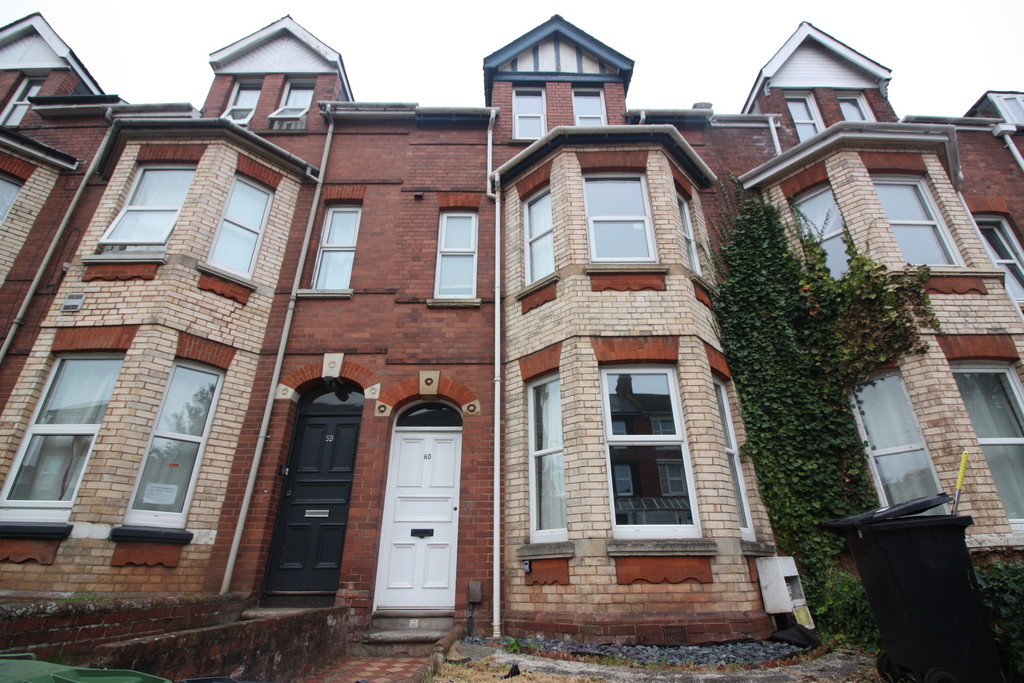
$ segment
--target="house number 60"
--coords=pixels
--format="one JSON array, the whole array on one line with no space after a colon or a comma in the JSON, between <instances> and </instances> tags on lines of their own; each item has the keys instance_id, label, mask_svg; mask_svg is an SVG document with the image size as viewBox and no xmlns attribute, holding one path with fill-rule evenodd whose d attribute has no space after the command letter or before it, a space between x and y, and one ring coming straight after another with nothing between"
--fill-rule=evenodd
<instances>
[{"instance_id":1,"label":"house number 60","mask_svg":"<svg viewBox=\"0 0 1024 683\"><path fill-rule=\"evenodd\" d=\"M429 460L433 457L432 456L430 453L425 453L422 459Z\"/></svg>"}]
</instances>

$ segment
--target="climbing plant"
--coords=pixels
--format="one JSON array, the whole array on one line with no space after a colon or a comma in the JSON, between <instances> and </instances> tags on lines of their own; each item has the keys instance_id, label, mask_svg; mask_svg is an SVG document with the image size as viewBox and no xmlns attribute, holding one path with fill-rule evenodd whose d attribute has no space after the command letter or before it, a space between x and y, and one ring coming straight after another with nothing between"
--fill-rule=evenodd
<instances>
[{"instance_id":1,"label":"climbing plant","mask_svg":"<svg viewBox=\"0 0 1024 683\"><path fill-rule=\"evenodd\" d=\"M794 555L802 565L805 586L812 601L826 589L825 578L835 569L843 539L821 528L821 522L869 510L879 504L869 478L867 461L851 408L852 388L905 354L923 352L920 326L937 328L924 287L929 272L924 267L892 272L863 254L846 238L850 269L842 277L833 278L826 265L824 252L815 236L785 225L777 208L757 196L737 192L732 196L729 221L723 228L719 260L720 282L713 296L719 333L735 382L748 437L741 453L753 461L762 495L782 552Z\"/></svg>"}]
</instances>

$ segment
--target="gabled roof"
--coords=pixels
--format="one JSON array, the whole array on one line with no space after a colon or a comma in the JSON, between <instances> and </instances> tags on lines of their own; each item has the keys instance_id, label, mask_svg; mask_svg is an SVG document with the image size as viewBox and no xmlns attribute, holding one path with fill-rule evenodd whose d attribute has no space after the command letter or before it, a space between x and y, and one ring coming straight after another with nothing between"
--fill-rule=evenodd
<instances>
[{"instance_id":1,"label":"gabled roof","mask_svg":"<svg viewBox=\"0 0 1024 683\"><path fill-rule=\"evenodd\" d=\"M35 13L0 28L0 70L19 70L29 72L36 70L69 69L79 76L84 86L90 94L103 95L103 91L71 49L56 33L39 12Z\"/></svg>"},{"instance_id":2,"label":"gabled roof","mask_svg":"<svg viewBox=\"0 0 1024 683\"><path fill-rule=\"evenodd\" d=\"M318 39L292 19L289 15L211 54L210 63L215 73L240 74L293 73L330 73L338 75L342 83L344 95L351 101L352 95L347 76L340 54Z\"/></svg>"},{"instance_id":3,"label":"gabled roof","mask_svg":"<svg viewBox=\"0 0 1024 683\"><path fill-rule=\"evenodd\" d=\"M1016 124L1024 124L1024 118L1021 118L1017 112L1024 101L1024 92L1018 91L1001 91L989 90L982 95L966 113L964 117L987 117L998 118ZM1016 105L1007 100L1015 101Z\"/></svg>"},{"instance_id":4,"label":"gabled roof","mask_svg":"<svg viewBox=\"0 0 1024 683\"><path fill-rule=\"evenodd\" d=\"M755 99L763 87L771 85L772 79L784 72L784 67L791 62L798 52L804 53L813 52L805 55L811 60L823 64L834 73L839 69L844 69L853 74L857 74L865 78L884 91L891 77L891 70L855 50L809 23L804 21L782 47L762 69L742 109L742 113L752 113ZM842 86L846 84L807 81L801 87L825 86ZM794 83L793 87L801 86Z\"/></svg>"},{"instance_id":5,"label":"gabled roof","mask_svg":"<svg viewBox=\"0 0 1024 683\"><path fill-rule=\"evenodd\" d=\"M486 101L490 105L493 80L539 80L572 80L603 82L613 80L622 82L627 91L635 62L555 14L546 22L488 56L484 60L485 89ZM539 48L550 43L553 48L549 60L531 59L528 70L517 70L518 58L525 53L539 54ZM572 52L563 56L561 50L563 42L573 48Z\"/></svg>"}]
</instances>

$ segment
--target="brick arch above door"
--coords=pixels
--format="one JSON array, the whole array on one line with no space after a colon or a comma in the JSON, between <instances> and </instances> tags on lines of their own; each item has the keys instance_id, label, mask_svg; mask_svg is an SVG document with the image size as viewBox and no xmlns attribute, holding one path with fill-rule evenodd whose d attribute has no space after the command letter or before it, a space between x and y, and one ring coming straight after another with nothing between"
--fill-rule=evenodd
<instances>
[{"instance_id":1,"label":"brick arch above door","mask_svg":"<svg viewBox=\"0 0 1024 683\"><path fill-rule=\"evenodd\" d=\"M473 417L481 415L481 404L473 391L459 381L443 376L440 371L421 371L418 377L404 380L388 388L378 398L374 413L375 417L390 417L395 410L406 403L417 400L447 400L460 407L464 417Z\"/></svg>"},{"instance_id":2,"label":"brick arch above door","mask_svg":"<svg viewBox=\"0 0 1024 683\"><path fill-rule=\"evenodd\" d=\"M356 362L343 360L343 354L326 354L323 361L303 365L281 378L276 398L297 400L298 396L323 383L325 377L333 377L340 381L352 383L362 388L367 399L377 398L380 390L380 379L372 370Z\"/></svg>"}]
</instances>

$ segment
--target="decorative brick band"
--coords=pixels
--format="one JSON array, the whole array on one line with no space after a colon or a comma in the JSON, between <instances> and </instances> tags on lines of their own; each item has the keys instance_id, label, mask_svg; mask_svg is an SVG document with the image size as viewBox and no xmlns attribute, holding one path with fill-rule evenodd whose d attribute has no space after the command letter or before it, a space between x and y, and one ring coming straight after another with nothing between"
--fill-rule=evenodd
<instances>
[{"instance_id":1,"label":"decorative brick band","mask_svg":"<svg viewBox=\"0 0 1024 683\"><path fill-rule=\"evenodd\" d=\"M53 565L61 542L61 539L0 538L0 562L9 562L17 564L33 561L41 565Z\"/></svg>"},{"instance_id":2,"label":"decorative brick band","mask_svg":"<svg viewBox=\"0 0 1024 683\"><path fill-rule=\"evenodd\" d=\"M551 282L551 283L525 296L521 301L521 313L525 313L546 303L555 300L557 296L557 282Z\"/></svg>"},{"instance_id":3,"label":"decorative brick band","mask_svg":"<svg viewBox=\"0 0 1024 683\"><path fill-rule=\"evenodd\" d=\"M711 346L707 342L703 342L706 354L712 373L722 379L728 381L732 379L730 370L725 355L720 351Z\"/></svg>"},{"instance_id":4,"label":"decorative brick band","mask_svg":"<svg viewBox=\"0 0 1024 683\"><path fill-rule=\"evenodd\" d=\"M437 195L439 208L442 210L459 210L478 211L485 193L469 192L439 192Z\"/></svg>"},{"instance_id":5,"label":"decorative brick band","mask_svg":"<svg viewBox=\"0 0 1024 683\"><path fill-rule=\"evenodd\" d=\"M207 144L144 144L140 148L136 161L138 163L198 163L207 149Z\"/></svg>"},{"instance_id":6,"label":"decorative brick band","mask_svg":"<svg viewBox=\"0 0 1024 683\"><path fill-rule=\"evenodd\" d=\"M692 183L673 165L671 168L671 172L676 190L688 201L692 199Z\"/></svg>"},{"instance_id":7,"label":"decorative brick band","mask_svg":"<svg viewBox=\"0 0 1024 683\"><path fill-rule=\"evenodd\" d=\"M106 264L92 264L87 266L82 277L82 281L92 281L96 280L107 281L152 280L156 279L159 263L108 263Z\"/></svg>"},{"instance_id":8,"label":"decorative brick band","mask_svg":"<svg viewBox=\"0 0 1024 683\"><path fill-rule=\"evenodd\" d=\"M111 561L111 566L120 567L133 565L151 567L160 565L169 568L177 567L180 561L182 545L178 544L147 542L129 542L119 541L116 545Z\"/></svg>"},{"instance_id":9,"label":"decorative brick band","mask_svg":"<svg viewBox=\"0 0 1024 683\"><path fill-rule=\"evenodd\" d=\"M227 370L232 362L236 349L230 346L209 340L184 332L179 332L176 354L179 357L197 361Z\"/></svg>"},{"instance_id":10,"label":"decorative brick band","mask_svg":"<svg viewBox=\"0 0 1024 683\"><path fill-rule=\"evenodd\" d=\"M651 336L649 337L591 337L591 343L599 364L660 362L667 363L675 363L678 359L678 336Z\"/></svg>"},{"instance_id":11,"label":"decorative brick band","mask_svg":"<svg viewBox=\"0 0 1024 683\"><path fill-rule=\"evenodd\" d=\"M321 194L322 200L325 204L361 204L364 199L367 187L364 185L347 185L334 184L330 185L325 185Z\"/></svg>"},{"instance_id":12,"label":"decorative brick band","mask_svg":"<svg viewBox=\"0 0 1024 683\"><path fill-rule=\"evenodd\" d=\"M243 154L238 154L237 168L237 172L276 190L284 176L281 174Z\"/></svg>"},{"instance_id":13,"label":"decorative brick band","mask_svg":"<svg viewBox=\"0 0 1024 683\"><path fill-rule=\"evenodd\" d=\"M714 307L711 294L707 288L697 280L693 280L694 293L697 300L712 310Z\"/></svg>"},{"instance_id":14,"label":"decorative brick band","mask_svg":"<svg viewBox=\"0 0 1024 683\"><path fill-rule=\"evenodd\" d=\"M583 173L620 172L645 173L648 155L646 151L603 151L601 152L577 152L577 158Z\"/></svg>"},{"instance_id":15,"label":"decorative brick band","mask_svg":"<svg viewBox=\"0 0 1024 683\"><path fill-rule=\"evenodd\" d=\"M967 294L972 292L983 295L988 294L987 288L982 278L970 276L947 276L933 275L926 284L926 289L929 293L944 294Z\"/></svg>"},{"instance_id":16,"label":"decorative brick band","mask_svg":"<svg viewBox=\"0 0 1024 683\"><path fill-rule=\"evenodd\" d=\"M973 360L989 360L1011 362L1019 360L1019 354L1012 337L1006 334L963 334L959 335L944 335L937 338L940 347L949 361Z\"/></svg>"},{"instance_id":17,"label":"decorative brick band","mask_svg":"<svg viewBox=\"0 0 1024 683\"><path fill-rule=\"evenodd\" d=\"M711 557L662 557L615 557L617 584L624 585L643 582L652 584L667 583L677 584L686 581L694 581L700 583L712 583Z\"/></svg>"},{"instance_id":18,"label":"decorative brick band","mask_svg":"<svg viewBox=\"0 0 1024 683\"><path fill-rule=\"evenodd\" d=\"M557 371L560 365L561 341L550 346L519 359L519 367L523 381L529 381L546 374Z\"/></svg>"},{"instance_id":19,"label":"decorative brick band","mask_svg":"<svg viewBox=\"0 0 1024 683\"><path fill-rule=\"evenodd\" d=\"M57 329L52 347L53 353L70 352L101 351L128 351L135 336L138 331L139 326L97 326L95 327L63 327Z\"/></svg>"},{"instance_id":20,"label":"decorative brick band","mask_svg":"<svg viewBox=\"0 0 1024 683\"><path fill-rule=\"evenodd\" d=\"M781 183L780 188L787 199L827 182L829 180L824 162L821 162L807 168Z\"/></svg>"},{"instance_id":21,"label":"decorative brick band","mask_svg":"<svg viewBox=\"0 0 1024 683\"><path fill-rule=\"evenodd\" d=\"M1010 211L1005 198L1000 196L963 196L966 203L971 214L990 214L1009 215Z\"/></svg>"},{"instance_id":22,"label":"decorative brick band","mask_svg":"<svg viewBox=\"0 0 1024 683\"><path fill-rule=\"evenodd\" d=\"M524 200L550 184L550 178L552 163L549 162L529 174L520 180L516 185L517 190L520 198Z\"/></svg>"},{"instance_id":23,"label":"decorative brick band","mask_svg":"<svg viewBox=\"0 0 1024 683\"><path fill-rule=\"evenodd\" d=\"M209 291L214 293L239 302L244 305L248 302L251 292L249 289L241 285L208 273L201 273L199 281L198 288L202 290Z\"/></svg>"},{"instance_id":24,"label":"decorative brick band","mask_svg":"<svg viewBox=\"0 0 1024 683\"><path fill-rule=\"evenodd\" d=\"M862 161L870 173L893 173L917 175L927 175L927 169L923 157L920 153L905 152L867 152L863 151L859 153Z\"/></svg>"},{"instance_id":25,"label":"decorative brick band","mask_svg":"<svg viewBox=\"0 0 1024 683\"><path fill-rule=\"evenodd\" d=\"M664 273L590 273L591 291L641 291L645 290L662 291L666 290L666 278Z\"/></svg>"},{"instance_id":26,"label":"decorative brick band","mask_svg":"<svg viewBox=\"0 0 1024 683\"><path fill-rule=\"evenodd\" d=\"M550 558L531 560L531 572L525 576L527 585L569 585L569 558Z\"/></svg>"},{"instance_id":27,"label":"decorative brick band","mask_svg":"<svg viewBox=\"0 0 1024 683\"><path fill-rule=\"evenodd\" d=\"M6 153L0 152L0 171L23 181L27 181L36 170L37 166Z\"/></svg>"}]
</instances>

